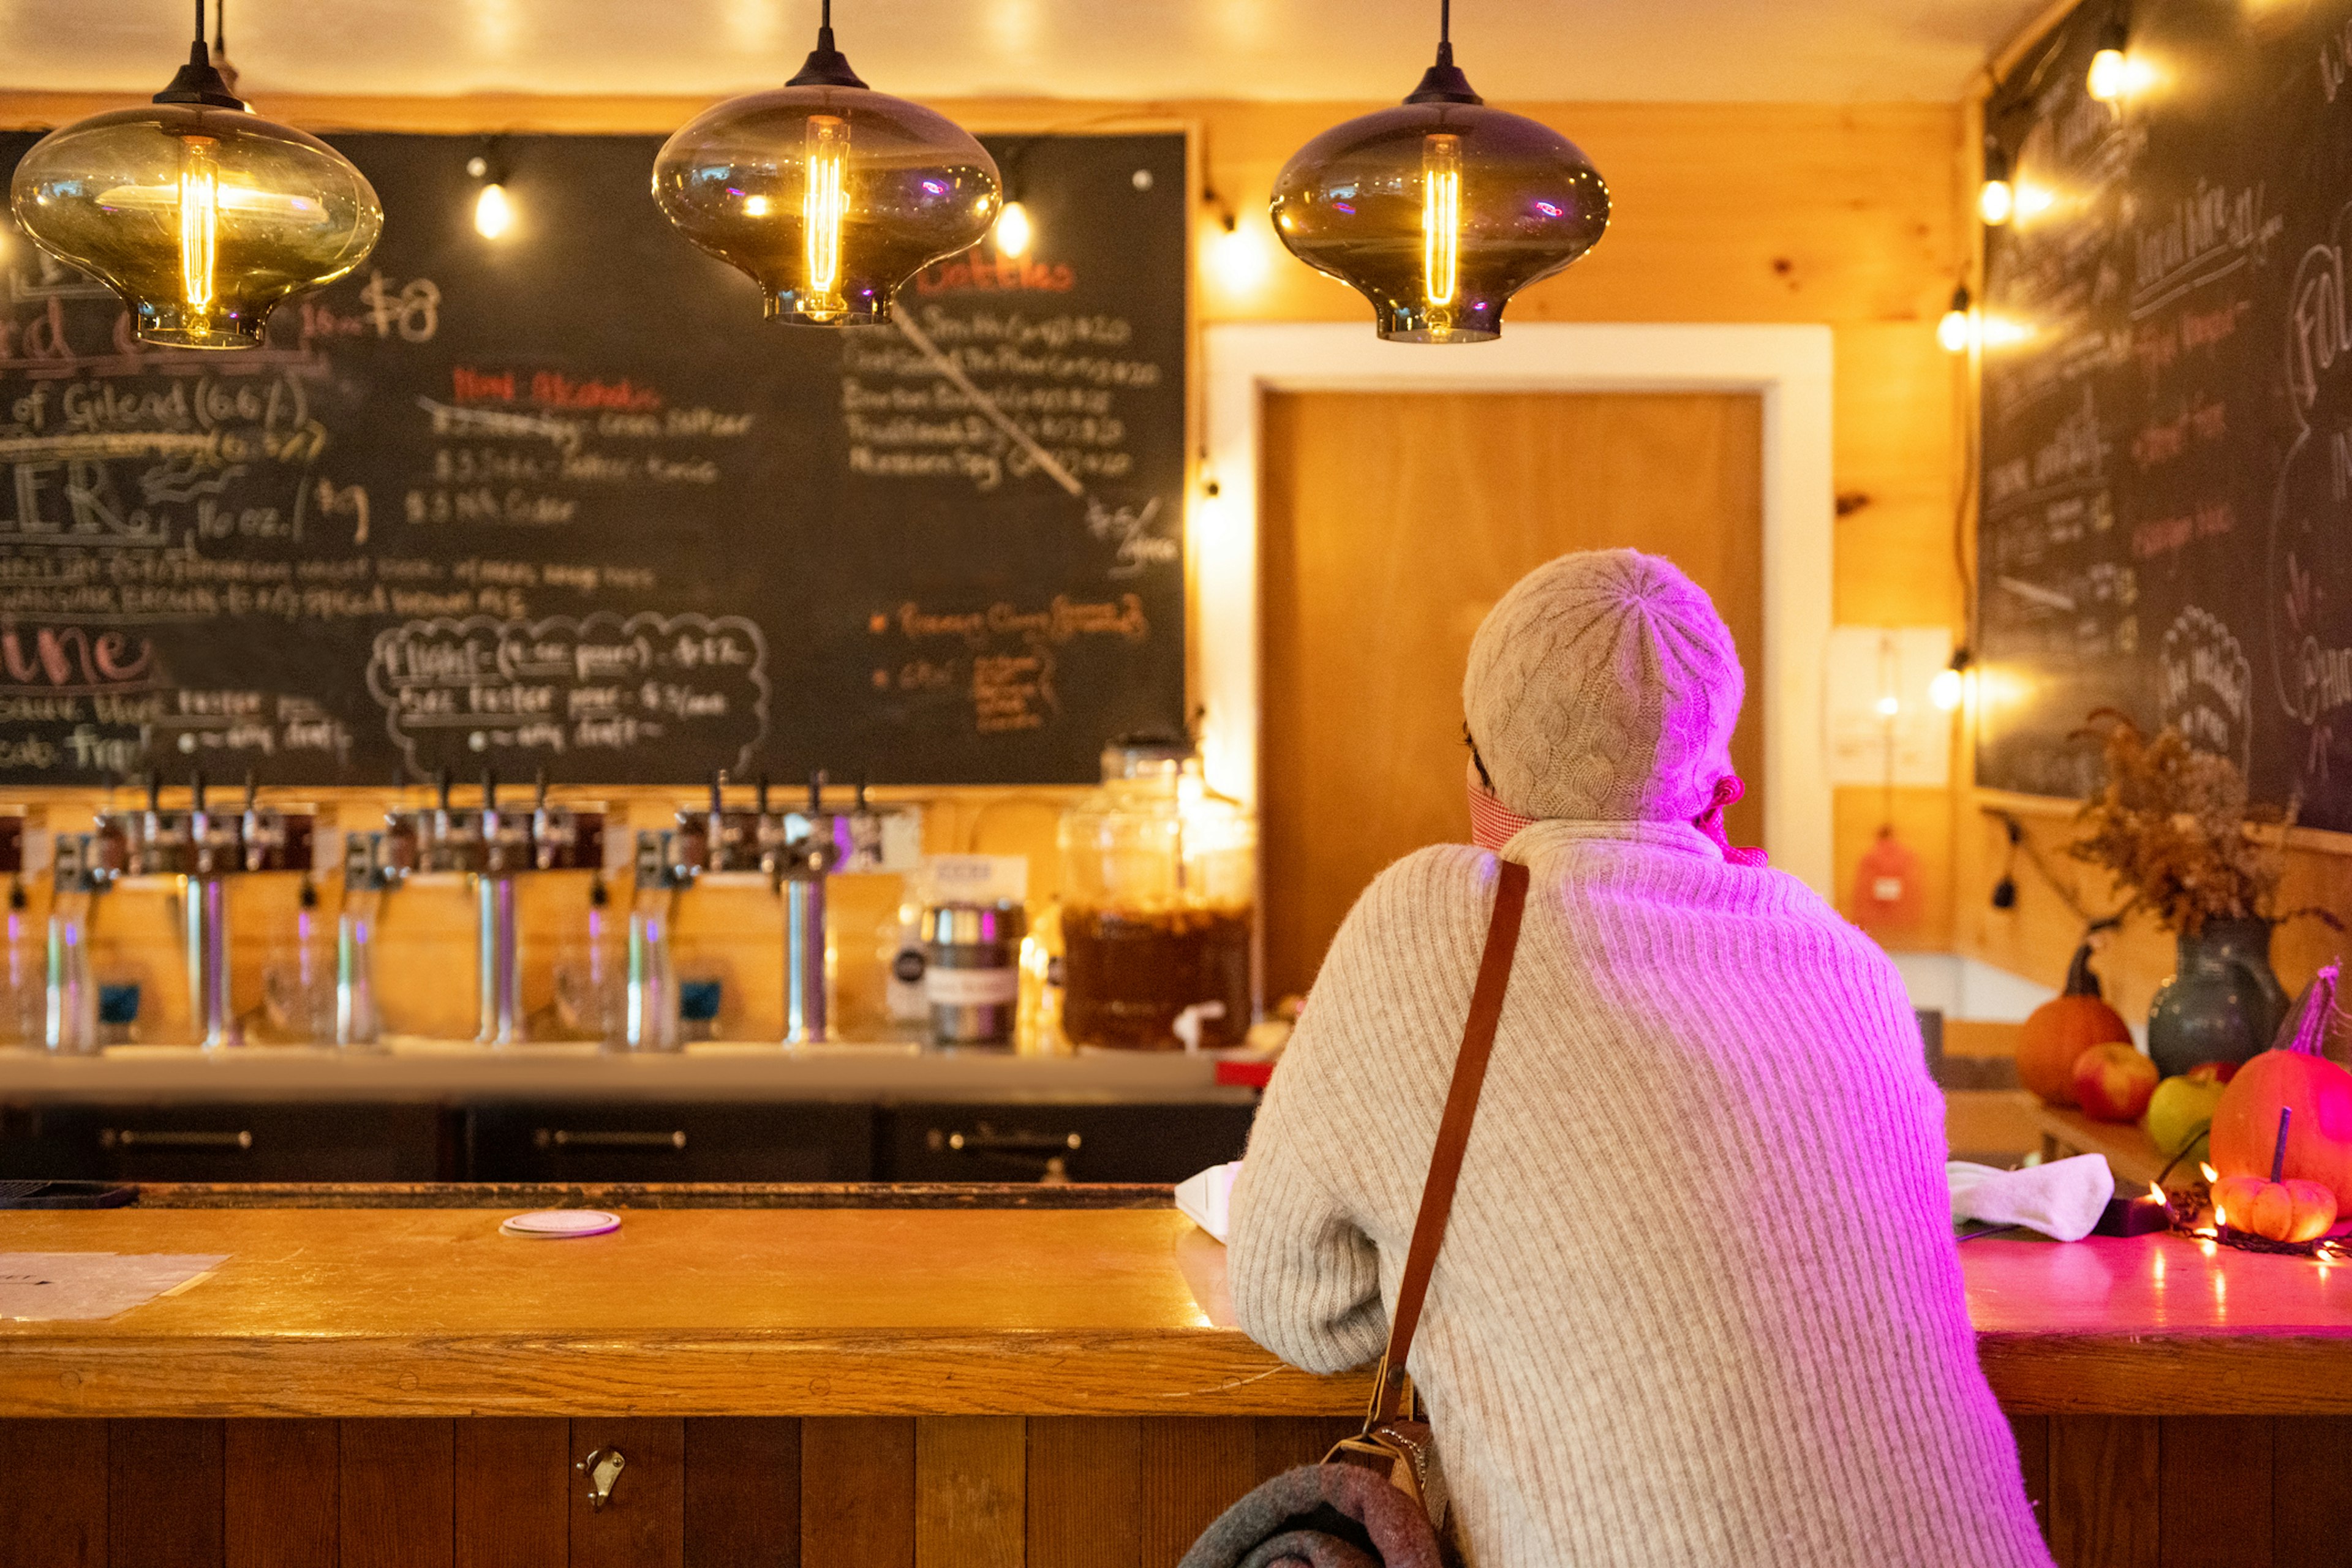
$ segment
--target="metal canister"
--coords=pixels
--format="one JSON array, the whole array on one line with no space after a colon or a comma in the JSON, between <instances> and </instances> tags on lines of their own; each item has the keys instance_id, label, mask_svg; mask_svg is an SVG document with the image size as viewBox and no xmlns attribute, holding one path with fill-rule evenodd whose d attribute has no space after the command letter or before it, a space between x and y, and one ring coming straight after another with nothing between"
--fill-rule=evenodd
<instances>
[{"instance_id":1,"label":"metal canister","mask_svg":"<svg viewBox=\"0 0 2352 1568\"><path fill-rule=\"evenodd\" d=\"M944 1046L1008 1046L1013 1043L1018 1009L1020 950L1026 921L1022 905L1009 900L996 903L940 905L926 909L923 918L924 987L929 1008L933 1042Z\"/></svg>"}]
</instances>

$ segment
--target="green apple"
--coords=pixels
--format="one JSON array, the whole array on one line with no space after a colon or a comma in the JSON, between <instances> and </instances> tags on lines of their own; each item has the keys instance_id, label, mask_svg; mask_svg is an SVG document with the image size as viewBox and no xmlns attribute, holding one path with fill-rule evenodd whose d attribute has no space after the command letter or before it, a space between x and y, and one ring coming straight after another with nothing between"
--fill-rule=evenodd
<instances>
[{"instance_id":1,"label":"green apple","mask_svg":"<svg viewBox=\"0 0 2352 1568\"><path fill-rule=\"evenodd\" d=\"M2184 1146L2209 1131L2214 1110L2227 1086L2217 1075L2193 1073L2165 1079L2158 1085L2148 1103L2143 1125L2160 1153L2168 1160L2180 1152Z\"/></svg>"}]
</instances>

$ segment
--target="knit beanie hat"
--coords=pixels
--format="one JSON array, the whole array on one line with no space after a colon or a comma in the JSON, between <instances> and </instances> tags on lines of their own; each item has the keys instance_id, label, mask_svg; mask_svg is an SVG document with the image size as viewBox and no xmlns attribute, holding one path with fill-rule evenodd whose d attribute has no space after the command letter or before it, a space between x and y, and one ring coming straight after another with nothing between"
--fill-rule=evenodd
<instances>
[{"instance_id":1,"label":"knit beanie hat","mask_svg":"<svg viewBox=\"0 0 2352 1568\"><path fill-rule=\"evenodd\" d=\"M1727 746L1744 697L1744 677L1732 637L1706 595L1664 558L1622 549L1573 552L1539 566L1517 584L1485 618L1473 640L1463 689L1467 725L1502 805L1530 818L1674 821L1696 819L1713 805L1717 782L1732 773Z\"/></svg>"}]
</instances>

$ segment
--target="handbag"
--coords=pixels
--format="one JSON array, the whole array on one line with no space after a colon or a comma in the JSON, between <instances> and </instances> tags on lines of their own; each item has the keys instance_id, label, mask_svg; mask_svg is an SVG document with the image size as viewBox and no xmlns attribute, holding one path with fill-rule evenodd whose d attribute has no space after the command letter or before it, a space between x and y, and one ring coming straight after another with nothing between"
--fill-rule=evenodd
<instances>
[{"instance_id":1,"label":"handbag","mask_svg":"<svg viewBox=\"0 0 2352 1568\"><path fill-rule=\"evenodd\" d=\"M1440 1568L1452 1559L1443 1544L1447 1504L1434 1462L1432 1433L1411 1397L1407 1362L1448 1219L1512 968L1529 879L1526 866L1503 860L1491 921L1403 1270L1386 1348L1379 1363L1362 1428L1336 1446L1319 1465L1299 1467L1261 1485L1223 1514L1187 1552L1179 1568Z\"/></svg>"}]
</instances>

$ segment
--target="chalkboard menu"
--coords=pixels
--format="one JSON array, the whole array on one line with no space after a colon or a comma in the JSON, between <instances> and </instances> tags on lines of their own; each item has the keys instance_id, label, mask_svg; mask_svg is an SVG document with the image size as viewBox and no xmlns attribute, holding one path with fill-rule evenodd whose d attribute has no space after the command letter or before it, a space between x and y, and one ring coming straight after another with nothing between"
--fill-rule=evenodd
<instances>
[{"instance_id":1,"label":"chalkboard menu","mask_svg":"<svg viewBox=\"0 0 2352 1568\"><path fill-rule=\"evenodd\" d=\"M1076 136L992 141L1035 224L1023 257L982 247L922 272L899 296L900 326L837 332L763 323L756 287L669 229L648 194L657 137L510 136L491 148L515 207L511 230L492 240L474 229L476 138L354 133L331 138L373 182L387 213L382 245L351 277L278 310L264 349L223 354L140 346L115 296L8 234L0 282L0 783L89 784L157 767L286 784L380 784L451 770L585 783L693 783L717 769L902 784L1090 782L1108 737L1184 719L1182 500L1186 452L1186 176L1181 135ZM0 137L0 169L11 169L35 137Z\"/></svg>"},{"instance_id":2,"label":"chalkboard menu","mask_svg":"<svg viewBox=\"0 0 2352 1568\"><path fill-rule=\"evenodd\" d=\"M2089 98L2084 78L2107 8L2086 4L2004 82L1988 103L1988 128L2015 160L2016 218L1988 234L1979 584L1983 718L1977 776L1987 786L2075 795L2099 776L2095 749L2067 738L2095 708L2116 707L2147 726L2167 722L2246 768L2257 799L2299 805L2307 825L2352 829L2352 319L2346 312L2346 247L2352 243L2352 5L2337 0L2215 5L2199 0L2143 0L2130 9L2135 91L2114 106Z\"/></svg>"}]
</instances>

